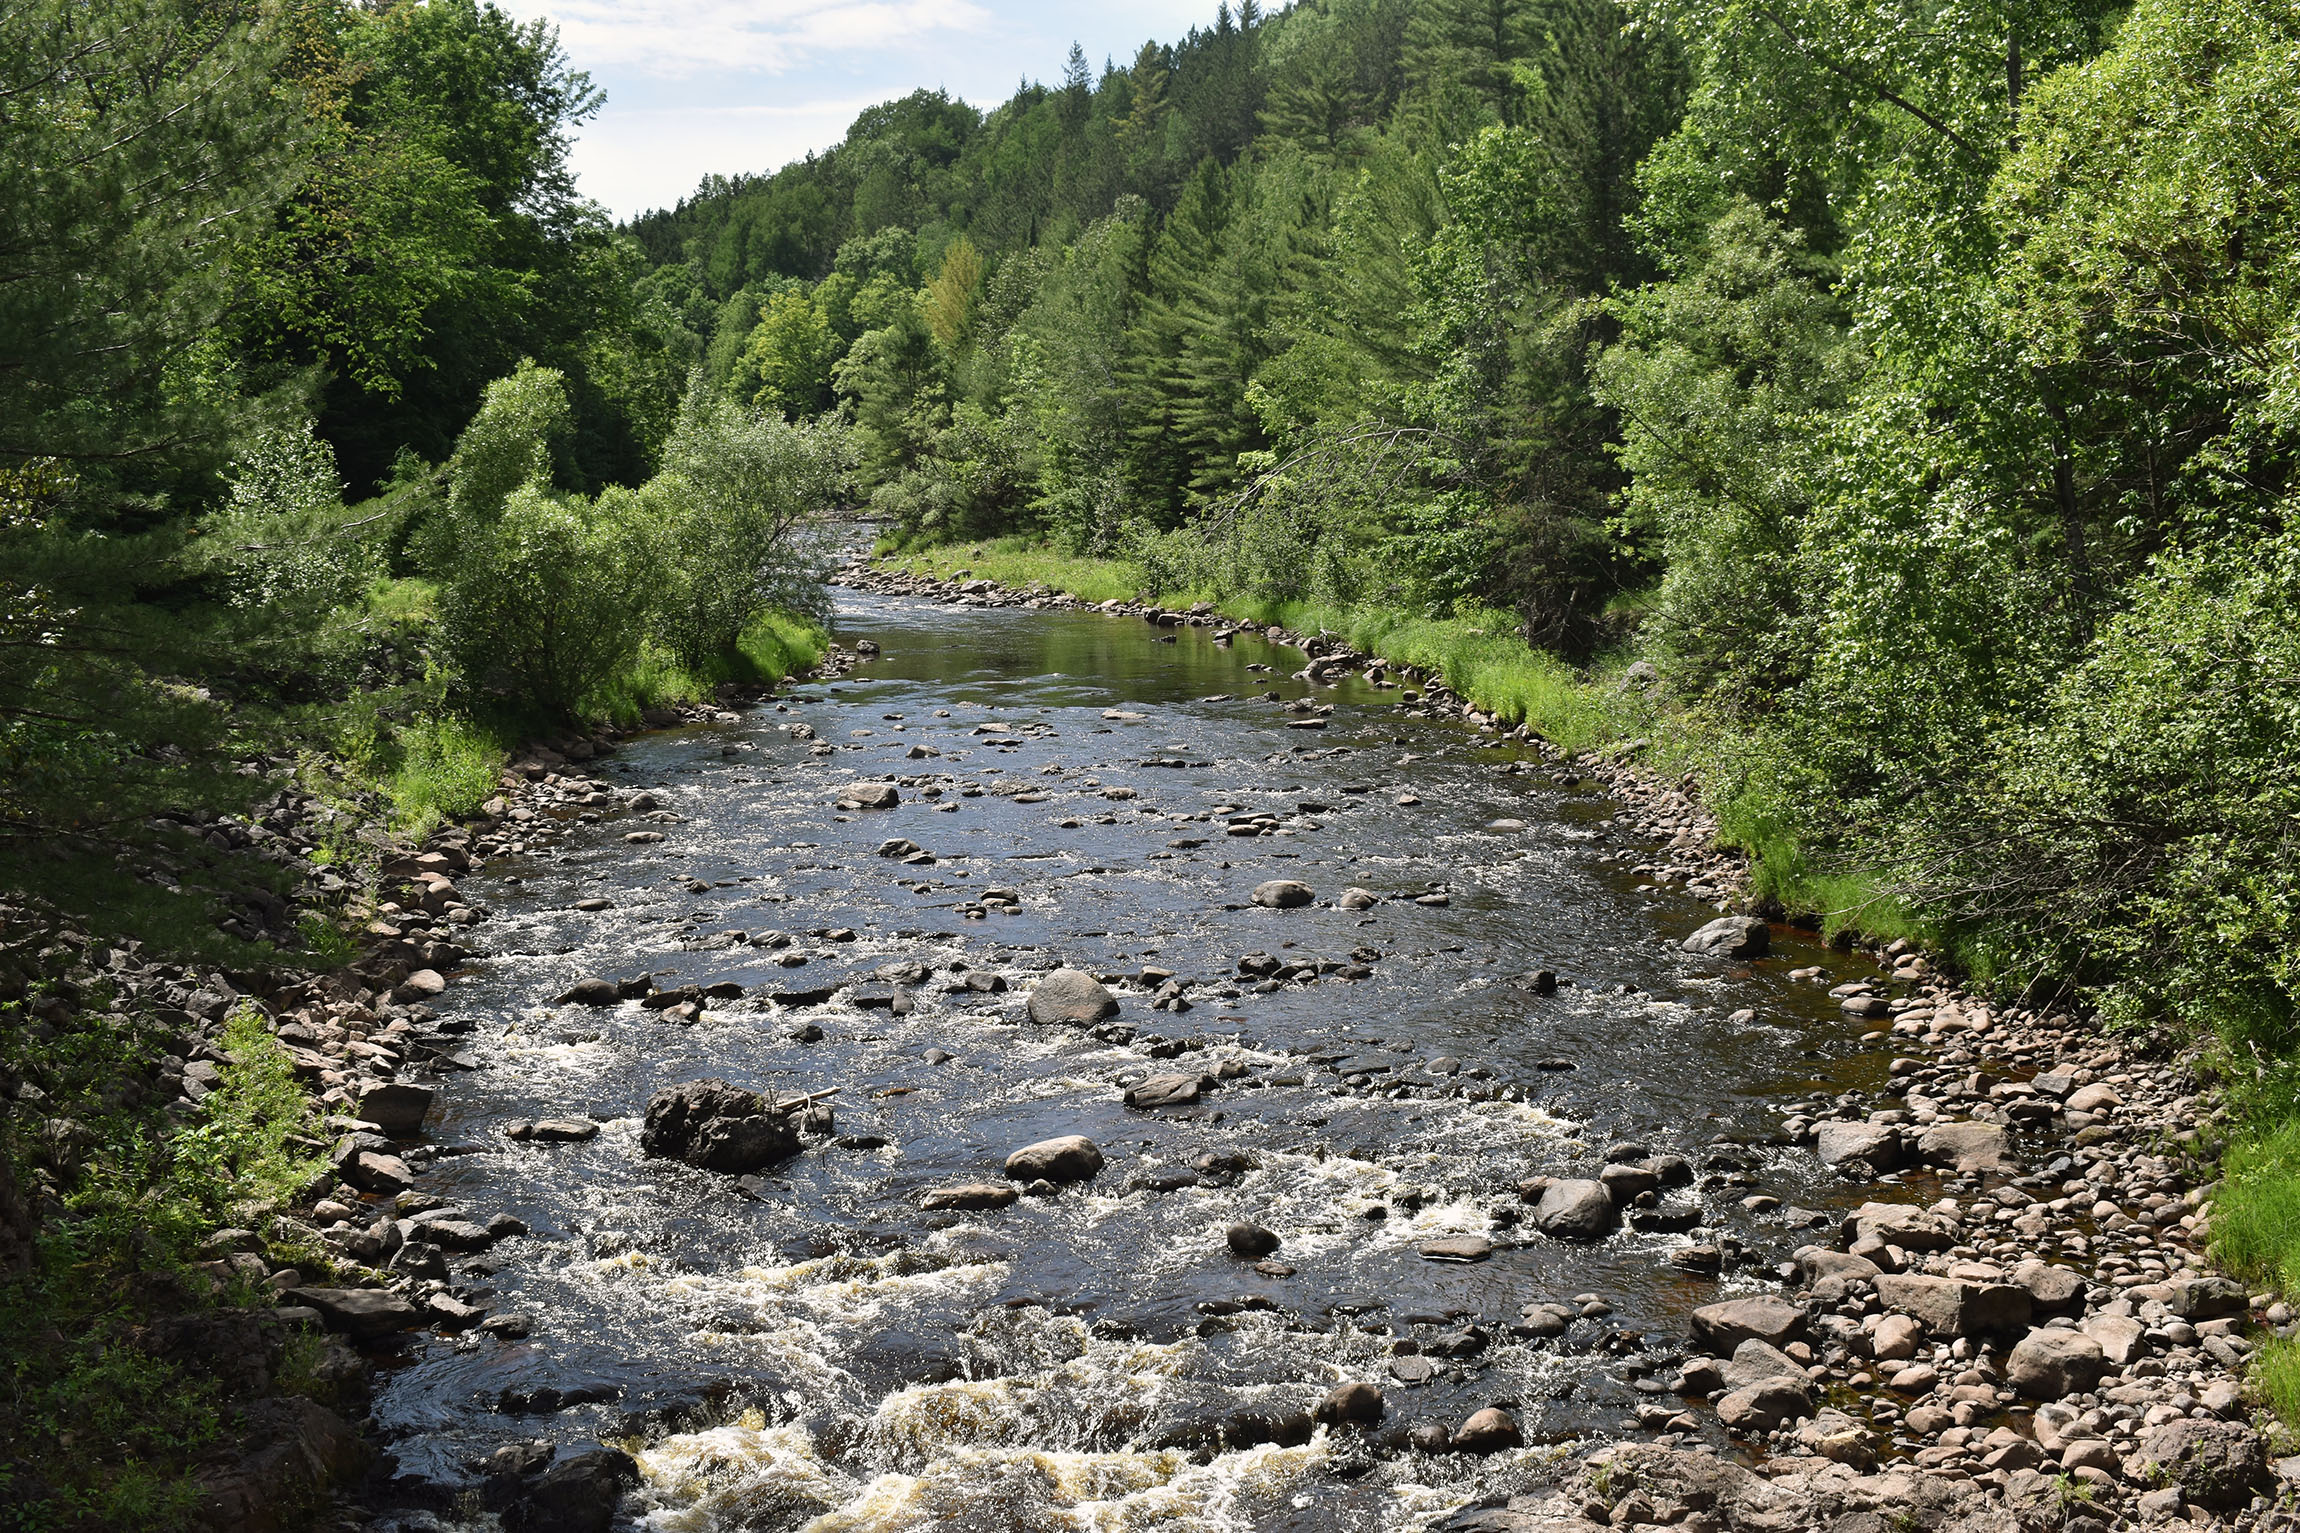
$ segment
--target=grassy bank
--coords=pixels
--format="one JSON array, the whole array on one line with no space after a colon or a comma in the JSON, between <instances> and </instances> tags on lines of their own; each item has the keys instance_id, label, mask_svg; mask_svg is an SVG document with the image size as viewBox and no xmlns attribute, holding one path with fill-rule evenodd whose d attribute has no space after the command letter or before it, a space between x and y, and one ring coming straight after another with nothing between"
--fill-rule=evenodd
<instances>
[{"instance_id":1,"label":"grassy bank","mask_svg":"<svg viewBox=\"0 0 2300 1533\"><path fill-rule=\"evenodd\" d=\"M336 731L328 753L353 765L358 782L383 793L394 829L417 838L444 823L473 815L498 790L499 776L515 750L527 742L565 734L571 721L485 699L465 711L450 710L436 685L417 683L400 690ZM684 667L652 640L642 644L627 665L600 679L582 703L579 722L633 727L648 710L703 702L722 684L771 685L820 662L830 637L806 618L773 611L751 621L729 653L700 673ZM430 596L419 581L391 581L370 597L375 610L418 641L430 622Z\"/></svg>"},{"instance_id":2,"label":"grassy bank","mask_svg":"<svg viewBox=\"0 0 2300 1533\"><path fill-rule=\"evenodd\" d=\"M1511 726L1522 724L1566 752L1630 755L1658 780L1698 779L1725 843L1750 855L1752 894L1819 919L1825 933L1908 939L1940 949L1947 936L1890 894L1879 876L1818 858L1800 836L1775 787L1780 763L1766 759L1761 742L1727 732L1697 713L1675 708L1631 683L1625 663L1601 663L1585 671L1524 642L1508 612L1472 608L1444 620L1382 608L1340 608L1305 602L1274 603L1213 591L1148 591L1144 567L1128 561L1065 555L1018 538L900 550L895 567L947 579L964 571L1015 589L1036 585L1091 601L1146 599L1177 608L1203 603L1232 618L1339 636L1354 649L1440 677L1458 694Z\"/></svg>"}]
</instances>

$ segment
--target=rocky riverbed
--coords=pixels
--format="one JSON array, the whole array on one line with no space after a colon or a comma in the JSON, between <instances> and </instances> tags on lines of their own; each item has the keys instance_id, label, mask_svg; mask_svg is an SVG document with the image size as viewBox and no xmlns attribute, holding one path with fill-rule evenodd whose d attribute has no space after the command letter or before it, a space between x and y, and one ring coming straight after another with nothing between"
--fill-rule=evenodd
<instances>
[{"instance_id":1,"label":"rocky riverbed","mask_svg":"<svg viewBox=\"0 0 2300 1533\"><path fill-rule=\"evenodd\" d=\"M2199 1103L2178 1062L2133 1056L2071 1017L1985 1004L1904 950L1840 951L1734 910L1739 871L1685 785L1647 782L1624 760L1567 759L1422 678L1311 635L856 567L827 674L616 738L559 739L519 760L481 823L375 853L386 881L351 970L254 992L218 974L154 976L187 1021L186 1058L154 1088L196 1097L197 1034L232 1003L257 1003L335 1115L331 1181L293 1221L339 1255L331 1274L221 1252L282 1294L264 1324L318 1329L374 1364L362 1517L383 1528L843 1528L974 1527L1957 1529L2284 1525L2281 1466L2250 1424L2243 1359L2288 1313L2208 1271L2206 1204L2185 1149ZM292 854L309 810L282 804L268 830Z\"/></svg>"}]
</instances>

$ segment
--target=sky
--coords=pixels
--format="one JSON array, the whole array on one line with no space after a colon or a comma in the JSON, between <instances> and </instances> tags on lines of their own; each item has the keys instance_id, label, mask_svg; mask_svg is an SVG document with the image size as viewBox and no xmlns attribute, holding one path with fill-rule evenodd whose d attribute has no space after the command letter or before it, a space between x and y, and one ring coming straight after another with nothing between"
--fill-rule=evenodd
<instances>
[{"instance_id":1,"label":"sky","mask_svg":"<svg viewBox=\"0 0 2300 1533\"><path fill-rule=\"evenodd\" d=\"M1144 0L1115 4L1063 4L1050 0L497 0L519 19L545 18L557 24L572 67L587 71L608 97L603 111L582 128L571 158L583 192L620 219L680 201L706 175L768 171L838 142L860 108L922 88L941 89L986 109L1008 98L1023 78L1057 82L1074 39L1098 74L1106 57L1124 67L1144 40L1174 41L1194 25L1212 24L1218 0Z\"/></svg>"}]
</instances>

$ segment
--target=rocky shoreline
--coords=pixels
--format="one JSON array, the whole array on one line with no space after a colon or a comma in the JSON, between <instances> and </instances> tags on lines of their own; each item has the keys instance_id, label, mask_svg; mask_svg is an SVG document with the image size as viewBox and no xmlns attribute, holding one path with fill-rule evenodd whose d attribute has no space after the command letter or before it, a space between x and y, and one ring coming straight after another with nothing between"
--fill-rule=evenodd
<instances>
[{"instance_id":1,"label":"rocky shoreline","mask_svg":"<svg viewBox=\"0 0 2300 1533\"><path fill-rule=\"evenodd\" d=\"M2172 1523L2235 1529L2300 1528L2292 1502L2300 1458L2272 1460L2263 1411L2245 1392L2243 1370L2262 1333L2294 1334L2295 1316L2274 1294L2251 1294L2210 1267L2207 1171L2190 1152L2205 1102L2185 1060L2143 1057L2062 1010L1995 1005L1938 975L1926 957L1901 942L1846 952L1847 979L1817 967L1790 978L1826 986L1870 1045L1893 1051L1885 1089L1786 1104L1779 1143L1808 1146L1840 1177L1878 1192L1840 1221L1751 1192L1747 1206L1812 1235L1762 1292L1698 1310L1692 1349L1638 1419L1653 1440L1601 1449L1552 1490L1465 1512L1448 1525L1466 1530L1676 1527L1695 1530L2063 1529L2078 1533ZM1308 656L1298 679L1322 684L1349 672L1399 690L1407 717L1448 716L1535 748L1560 776L1597 779L1623 805L1616 828L1660 845L1616 854L1635 871L1730 907L1745 873L1686 783L1651 782L1624 754L1565 757L1520 725L1510 729L1435 678L1361 654L1332 639L1135 601L1088 602L1046 589L1008 590L963 571L946 580L856 562L840 578L853 588L969 606L1086 610L1214 630L1216 643L1249 632ZM1729 961L1762 958L1769 946L1763 921L1726 918L1688 939L1687 949ZM1748 1468L1685 1443L1707 1409L1744 1449ZM1599 1181L1617 1193L1648 1171L1640 1146L1612 1146ZM1695 1271L1726 1266L1729 1254L1697 1247L1679 1254ZM1746 1162L1729 1144L1702 1169L1730 1176ZM1315 723L1323 705L1293 701L1290 724ZM1552 1194L1547 1180L1522 1189L1531 1202ZM1630 1201L1657 1199L1650 1177Z\"/></svg>"},{"instance_id":2,"label":"rocky shoreline","mask_svg":"<svg viewBox=\"0 0 2300 1533\"><path fill-rule=\"evenodd\" d=\"M293 1206L240 1207L234 1224L207 1232L189 1268L135 1273L129 1346L204 1381L225 1409L227 1427L194 1477L191 1520L221 1533L361 1525L347 1493L363 1476L389 1479L393 1460L375 1451L361 1424L370 1364L358 1350L418 1328L523 1335L524 1317L490 1315L449 1282L445 1254L477 1251L520 1229L515 1218L475 1219L413 1189L423 1167L472 1147L425 1143L420 1129L435 1093L407 1079L472 1068L461 1023L433 1009L488 911L467 901L456 883L493 855L543 849L573 825L653 808L582 775L578 765L613 751L625 732L610 729L531 743L512 764L480 816L409 845L388 834L381 797L343 782L300 785L291 763L260 758L238 763L241 775L277 784L244 814L175 816L180 826L223 855L257 857L295 875L286 898L255 892L225 902L218 926L228 936L294 947L300 917L316 916L353 934L357 956L325 973L276 966L247 970L153 960L138 941L111 943L40 902L0 903L0 1000L25 1001L37 1037L92 1031L150 1064L103 1087L107 1102L186 1124L223 1077L227 1019L252 1011L286 1054L324 1138L302 1136L300 1146L328 1163ZM25 1270L42 1222L59 1217L89 1131L71 1119L49 1116L34 1124L46 1146L27 1186L10 1185L0 1162L0 1276ZM559 1465L554 1479L546 1455L509 1479L501 1508L516 1526L603 1528L620 1491L616 1465ZM0 1067L0 1111L36 1115L53 1111L37 1067L25 1075ZM725 686L716 705L650 711L640 730L707 720L768 689ZM154 858L140 876L159 885L192 878L174 859ZM803 680L838 674L859 657L836 647ZM26 1498L42 1494L36 1474L19 1465L14 1483Z\"/></svg>"},{"instance_id":3,"label":"rocky shoreline","mask_svg":"<svg viewBox=\"0 0 2300 1533\"><path fill-rule=\"evenodd\" d=\"M1616 1216L1666 1215L1665 1186L1692 1175L1805 1241L1782 1270L1751 1269L1740 1251L1694 1245L1672 1257L1686 1271L1735 1283L1640 1387L1642 1437L1559 1465L1557 1484L1459 1512L1446 1526L1464 1530L1676 1527L1690 1530L2121 1529L2176 1521L2231 1530L2300 1527L2282 1507L2300 1461L2272 1462L2241 1380L2262 1330L2291 1331L2291 1313L2209 1271L2206 1192L2187 1153L2201 1102L2179 1061L2139 1059L2063 1013L1989 1005L1898 944L1790 976L1828 987L1874 1047L1892 1050L1886 1090L1785 1104L1778 1145L1807 1145L1839 1176L1877 1194L1842 1220L1777 1205L1749 1177L1749 1145L1717 1143L1698 1168L1616 1144L1594 1178L1523 1183L1531 1225L1567 1239L1583 1202ZM141 961L30 909L9 914L35 941L54 1006L105 985L121 1025L165 1029L161 1066L139 1087L180 1115L213 1088L226 1016L256 1008L325 1114L329 1170L298 1208L251 1211L248 1227L216 1231L195 1280L274 1294L271 1308L206 1307L195 1294L157 1304L147 1345L225 1379L245 1428L203 1481L205 1521L218 1529L282 1526L361 1473L388 1484L394 1463L359 1440L364 1347L415 1330L523 1336L530 1317L497 1311L448 1269L521 1232L517 1219L447 1205L419 1190L425 1166L478 1149L421 1137L433 1092L411 1078L472 1067L462 1024L434 1008L487 914L457 884L491 857L543 851L569 830L615 817L633 843L662 838L649 794L618 791L581 769L617 744L607 733L538 742L516 760L480 819L407 846L360 826L371 860L363 877L308 865L323 835L341 841L346 810L284 787L255 814L202 828L212 843L308 867L301 907L327 909L359 931L359 956L334 974L231 974ZM850 565L841 580L858 588L966 605L1069 608L1260 636L1304 651L1310 683L1354 673L1398 692L1406 716L1449 716L1526 744L1558 780L1600 782L1616 800L1617 862L1730 907L1743 875L1687 783L1652 783L1621 757L1565 757L1427 678L1323 639L1136 603L1101 603ZM477 1466L506 1527L604 1529L635 1470L618 1449ZM1688 943L1720 964L1761 959L1769 928L1751 917L1724 916ZM1381 1414L1372 1386L1344 1385L1319 1411L1339 1431ZM1516 1425L1490 1410L1450 1432L1456 1452L1509 1446ZM297 1332L321 1349L300 1394L279 1392L280 1360ZM589 1137L597 1125L576 1118L506 1126L513 1137ZM294 903L230 918L284 933L299 911ZM20 1260L34 1205L18 1198L3 1232ZM1714 1417L1743 1449L1726 1461L1696 1435ZM1289 727L1320 728L1330 705L1284 703ZM335 1252L333 1262L270 1259L287 1248ZM662 994L664 1008L697 1011L708 997ZM818 676L867 658L834 649ZM650 716L652 729L723 711ZM947 1190L1012 1199L1012 1185Z\"/></svg>"}]
</instances>

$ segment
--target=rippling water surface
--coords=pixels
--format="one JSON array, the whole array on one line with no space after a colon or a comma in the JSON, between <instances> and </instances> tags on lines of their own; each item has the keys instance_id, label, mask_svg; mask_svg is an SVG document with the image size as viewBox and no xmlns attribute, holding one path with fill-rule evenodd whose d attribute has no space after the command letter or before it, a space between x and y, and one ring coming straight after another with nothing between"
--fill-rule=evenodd
<instances>
[{"instance_id":1,"label":"rippling water surface","mask_svg":"<svg viewBox=\"0 0 2300 1533\"><path fill-rule=\"evenodd\" d=\"M1734 967L1676 951L1709 908L1639 884L1607 798L1458 723L1402 718L1398 691L1292 682L1298 652L1090 614L970 608L847 595L838 630L884 652L842 681L800 686L729 725L647 736L595 766L599 778L654 793L675 816L660 844L626 845L627 816L579 827L548 858L501 857L465 888L495 911L477 973L448 994L485 1068L446 1080L431 1138L485 1149L439 1161L422 1186L481 1215L511 1211L535 1231L456 1267L465 1294L534 1317L532 1337L418 1341L378 1383L377 1410L407 1484L470 1485L470 1465L514 1439L628 1443L645 1473L635 1510L658 1529L1406 1529L1529 1481L1574 1439L1627 1432L1683 1348L1685 1310L1741 1288L1802 1241L1790 1210L1842 1201L1802 1154L1770 1147L1770 1098L1871 1082L1882 1066L1816 989L1781 977L1817 949ZM726 1178L640 1157L637 1128L650 1092L704 1074L787 1095L835 1087L836 1132L745 1191ZM1619 1140L1695 1162L1700 1227L1570 1247L1514 1224L1523 1176L1591 1173ZM1069 1132L1097 1140L1109 1162L1093 1183L986 1213L921 1212L928 1187L991 1178L1018 1145ZM1186 1014L1151 1010L1149 989L1116 985L1132 1041L1028 1023L1021 995L1058 962L1114 976L1157 967L1193 983ZM668 986L734 980L747 994L682 1027L634 1005L599 1011L548 1003L576 978L647 973ZM1406 1433L1499 1402L1514 1409L1529 1446L1489 1459L1412 1452ZM1302 1434L1298 1414L1352 1377L1382 1384L1389 1408L1372 1442ZM1198 1107L1132 1112L1120 1090L1146 1072L1244 1067ZM1612 1309L1555 1338L1513 1336L1523 1305L1595 1295ZM1291 1276L1265 1275L1227 1250L1224 1226L1243 1218L1276 1230ZM511 1145L506 1121L573 1114L604 1126L584 1145ZM1669 1249L1724 1238L1748 1249L1720 1281L1675 1271ZM893 772L905 782L897 809L838 815L836 788ZM1333 971L1262 994L1236 968L1255 951ZM1246 903L1255 883L1278 876L1311 884L1320 905L1278 912ZM1441 1264L1415 1248L1449 1233L1492 1236L1489 1261ZM881 968L923 967L909 1015L856 1003L891 998ZM546 1414L503 1407L537 1388L614 1396ZM1267 693L1334 704L1326 730L1296 730ZM1391 897L1361 913L1324 903L1353 885ZM1242 1173L1185 1176L1207 1153L1244 1157ZM1544 997L1507 982L1542 967L1567 981ZM984 889L1012 890L1020 909L968 915ZM890 838L916 841L931 866L876 855ZM1275 815L1274 833L1233 838L1227 819ZM837 987L829 1002L783 1005L762 997ZM1400 1346L1449 1355L1397 1372ZM1005 978L1003 994L966 988L968 974Z\"/></svg>"}]
</instances>

